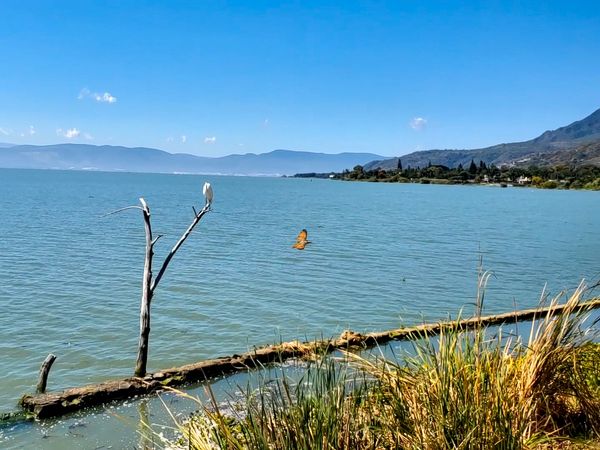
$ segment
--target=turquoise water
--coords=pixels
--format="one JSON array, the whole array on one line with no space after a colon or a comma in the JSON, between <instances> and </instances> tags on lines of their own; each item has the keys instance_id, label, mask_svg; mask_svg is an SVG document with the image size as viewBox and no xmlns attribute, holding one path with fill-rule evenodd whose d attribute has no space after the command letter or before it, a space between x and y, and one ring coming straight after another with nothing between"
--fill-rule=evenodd
<instances>
[{"instance_id":1,"label":"turquoise water","mask_svg":"<svg viewBox=\"0 0 600 450\"><path fill-rule=\"evenodd\" d=\"M144 250L144 229L140 210L102 217L105 213L136 203L142 195L151 207L154 233L165 235L156 244L155 269L192 219L192 207L203 203L201 188L204 181L211 181L215 192L214 211L206 216L174 258L153 300L149 371L216 356L235 353L275 341L337 335L347 328L362 332L383 329L456 315L460 308L472 312L479 257L494 274L487 288L485 311L489 313L536 305L544 285L550 294L575 287L584 277L592 283L600 278L600 194L593 192L484 187L336 182L328 180L17 170L0 170L0 412L13 411L20 394L33 391L40 363L50 351L58 356L49 378L50 391L132 374L136 355L140 290ZM51 424L65 435L94 436L93 443L137 441L135 430L101 411ZM23 425L0 431L0 444L59 449L64 441L43 438L45 424ZM310 244L304 252L290 248L301 228L308 228ZM84 438L72 444L86 449L96 447ZM83 419L86 428L68 427Z\"/></svg>"}]
</instances>

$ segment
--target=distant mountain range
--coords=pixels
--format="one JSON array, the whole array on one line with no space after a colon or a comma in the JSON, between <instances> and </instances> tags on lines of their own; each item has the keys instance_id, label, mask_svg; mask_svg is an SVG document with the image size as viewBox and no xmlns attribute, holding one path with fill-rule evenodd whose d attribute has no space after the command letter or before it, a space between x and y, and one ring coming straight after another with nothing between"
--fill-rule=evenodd
<instances>
[{"instance_id":1,"label":"distant mountain range","mask_svg":"<svg viewBox=\"0 0 600 450\"><path fill-rule=\"evenodd\" d=\"M348 167L353 167L358 164L364 164L375 159L382 159L382 156L370 153L349 153L331 154L284 150L277 150L261 154L237 154L221 157L203 157L186 154L173 154L157 149L140 147L132 148L117 146L100 146L80 144L63 144L40 146L2 144L0 148L0 168L70 169L75 170L127 171L134 172L223 174L228 175L291 175L302 172L339 172Z\"/></svg>"},{"instance_id":2,"label":"distant mountain range","mask_svg":"<svg viewBox=\"0 0 600 450\"><path fill-rule=\"evenodd\" d=\"M443 165L449 167L456 167L460 164L467 167L473 159L478 163L481 159L485 164L527 166L535 164L540 166L561 164L574 165L600 165L600 108L587 117L552 131L547 131L534 139L523 142L501 144L485 148L466 150L431 150L414 152L403 156L382 160L377 160L364 165L364 170L373 170L379 168L386 170L397 169L399 157L404 168L411 167L425 167L430 163L436 165Z\"/></svg>"},{"instance_id":3,"label":"distant mountain range","mask_svg":"<svg viewBox=\"0 0 600 450\"><path fill-rule=\"evenodd\" d=\"M203 157L186 154L173 154L157 149L140 147L132 148L117 146L100 146L81 144L62 144L41 146L0 143L0 168L64 169L172 173L188 173L242 175L291 175L299 173L318 173L339 172L362 164L366 171L380 168L388 170L397 168L399 157L386 159L379 155L371 153L349 153L331 154L284 150L277 150L260 154L235 154L222 157ZM430 150L411 153L400 157L403 167L425 167L430 164L454 167L459 165L468 166L471 160L482 161L488 164L526 166L534 164L539 166L563 164L572 165L600 165L600 109L587 117L564 127L545 132L535 139L523 142L501 144L485 148L466 150Z\"/></svg>"}]
</instances>

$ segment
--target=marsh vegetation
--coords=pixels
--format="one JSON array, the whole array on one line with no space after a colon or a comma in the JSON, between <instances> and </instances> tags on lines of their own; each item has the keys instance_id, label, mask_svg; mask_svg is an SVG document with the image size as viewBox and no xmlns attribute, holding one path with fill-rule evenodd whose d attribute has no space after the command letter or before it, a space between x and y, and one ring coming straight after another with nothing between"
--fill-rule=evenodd
<instances>
[{"instance_id":1,"label":"marsh vegetation","mask_svg":"<svg viewBox=\"0 0 600 450\"><path fill-rule=\"evenodd\" d=\"M415 336L411 351L392 359L345 352L342 358L320 358L311 364L299 380L284 376L262 383L258 389L247 389L242 402L225 405L214 402L202 405L197 413L179 425L181 439L169 445L197 449L397 449L448 449L491 448L514 449L543 448L590 448L600 435L600 347L593 342L595 323L591 323L586 312L574 312L584 291L579 289L568 299L565 313L555 317L545 316L533 321L525 338L506 333L502 329L481 327L467 332L458 328L443 331L437 337Z\"/></svg>"}]
</instances>

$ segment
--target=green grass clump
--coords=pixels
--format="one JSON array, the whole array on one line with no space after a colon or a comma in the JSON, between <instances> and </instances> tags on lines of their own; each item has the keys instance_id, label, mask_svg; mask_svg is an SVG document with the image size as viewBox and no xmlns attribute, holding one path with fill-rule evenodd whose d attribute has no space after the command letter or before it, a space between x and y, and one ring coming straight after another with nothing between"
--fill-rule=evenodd
<instances>
[{"instance_id":1,"label":"green grass clump","mask_svg":"<svg viewBox=\"0 0 600 450\"><path fill-rule=\"evenodd\" d=\"M367 357L348 353L341 361L326 357L310 366L299 381L283 376L246 393L244 401L226 416L215 401L202 407L191 419L179 425L182 436L180 443L183 448L204 449L482 449L589 448L600 438L600 346L591 342L590 325L585 325L585 311L576 313L583 290L579 288L569 299L564 313L554 317L549 315L533 321L528 339L503 336L502 329L494 331L483 327L467 332L458 326L435 337L415 336L412 352L395 360Z\"/></svg>"}]
</instances>

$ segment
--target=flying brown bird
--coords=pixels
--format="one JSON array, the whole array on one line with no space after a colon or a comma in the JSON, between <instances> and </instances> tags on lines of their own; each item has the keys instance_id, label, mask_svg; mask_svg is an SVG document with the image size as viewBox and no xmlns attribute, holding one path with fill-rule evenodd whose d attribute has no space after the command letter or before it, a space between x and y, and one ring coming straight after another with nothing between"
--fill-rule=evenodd
<instances>
[{"instance_id":1,"label":"flying brown bird","mask_svg":"<svg viewBox=\"0 0 600 450\"><path fill-rule=\"evenodd\" d=\"M311 243L312 242L307 240L307 231L306 229L302 229L300 233L298 235L296 239L296 243L291 247L298 249L299 250L303 250L307 244Z\"/></svg>"}]
</instances>

